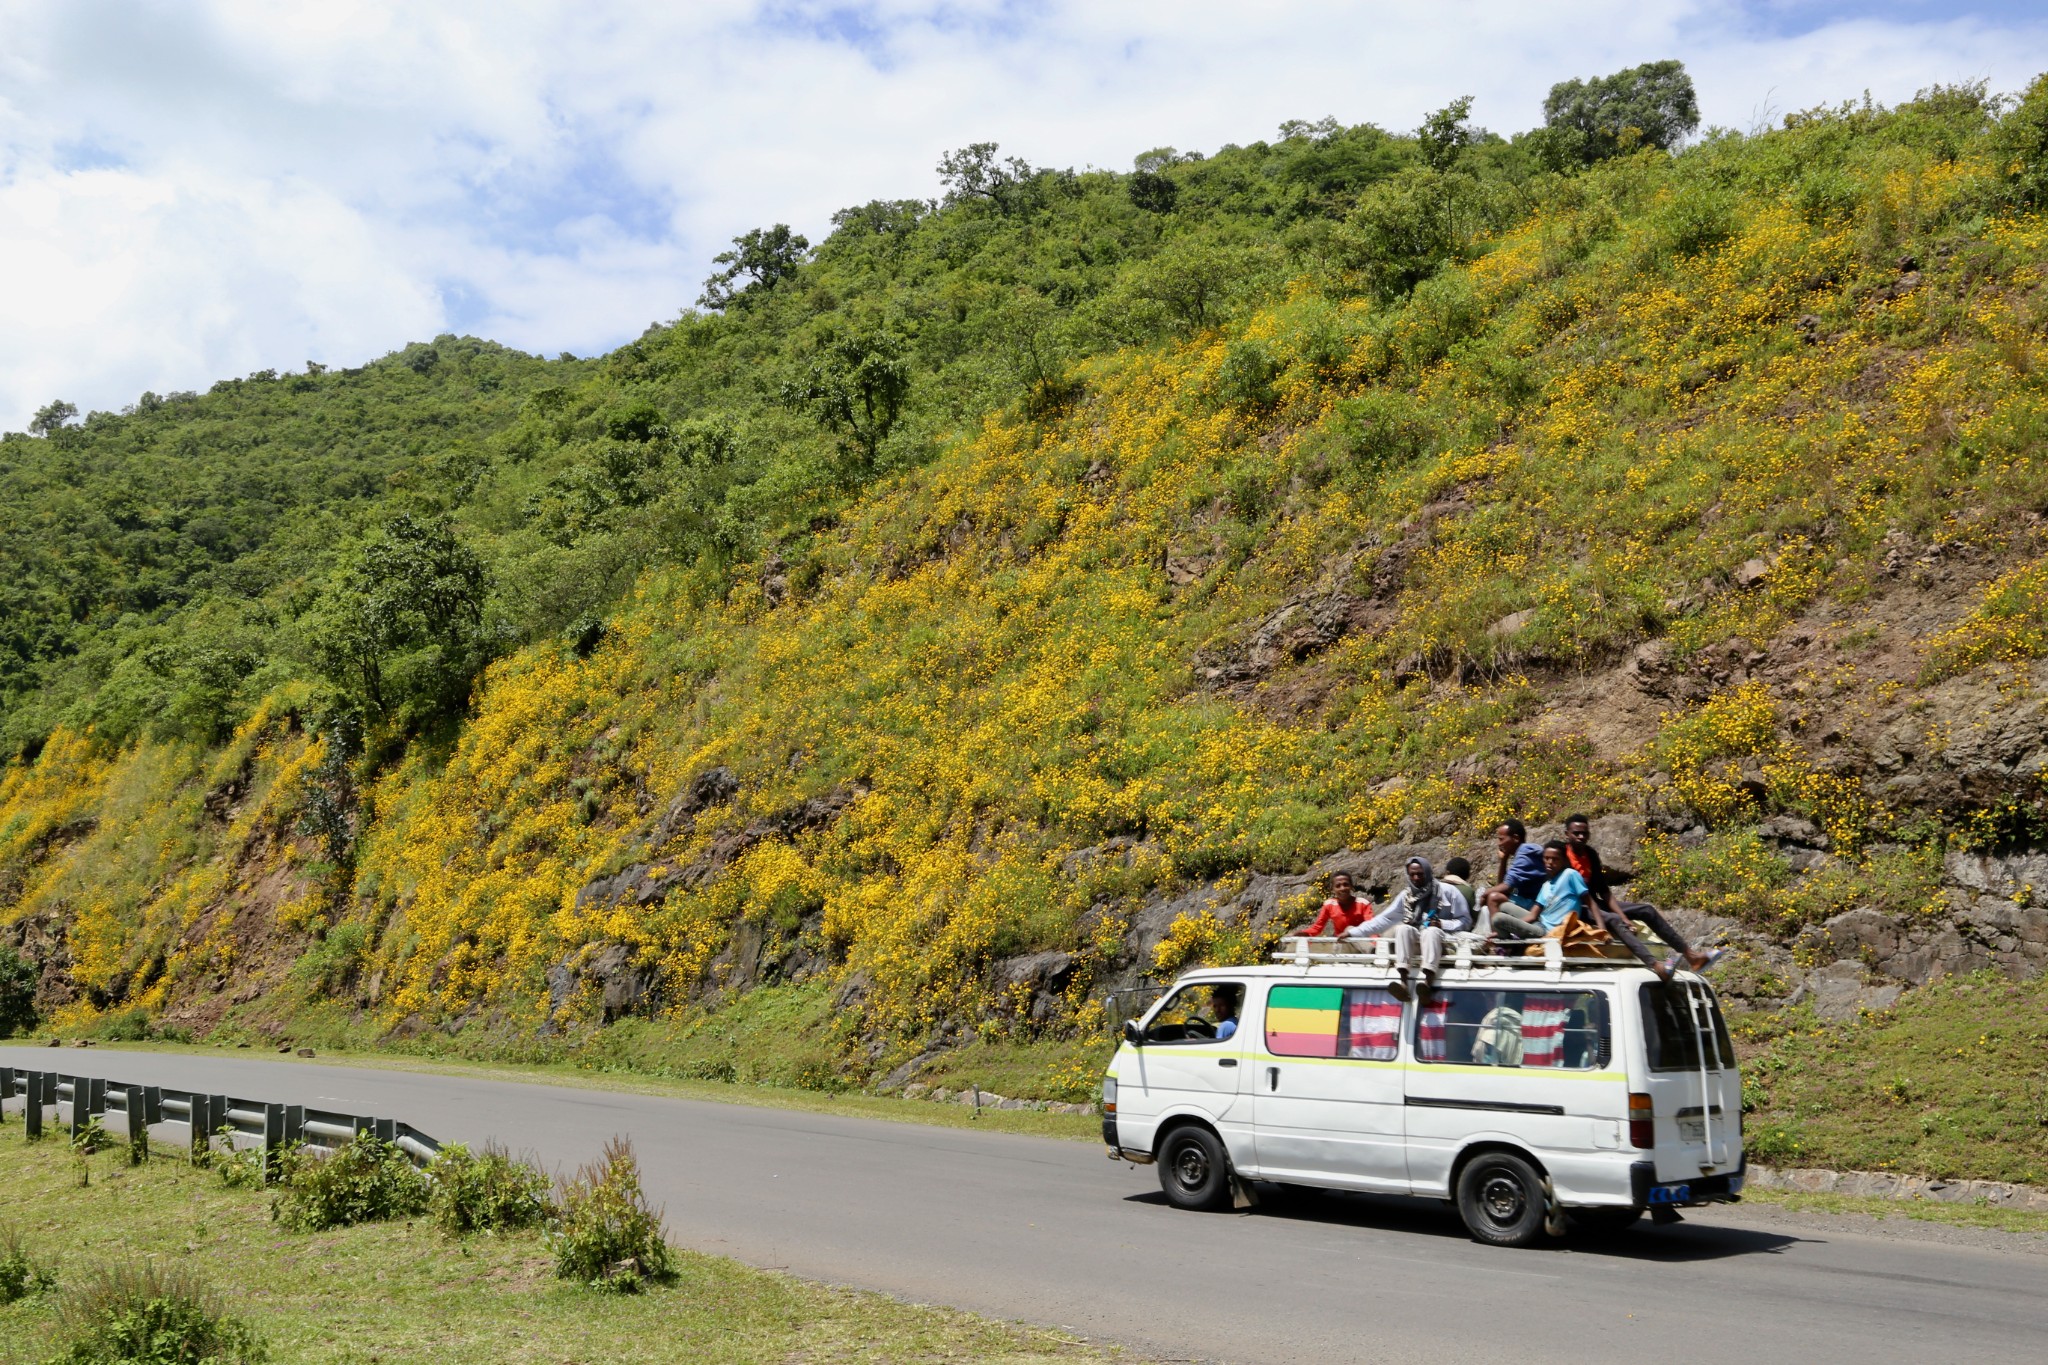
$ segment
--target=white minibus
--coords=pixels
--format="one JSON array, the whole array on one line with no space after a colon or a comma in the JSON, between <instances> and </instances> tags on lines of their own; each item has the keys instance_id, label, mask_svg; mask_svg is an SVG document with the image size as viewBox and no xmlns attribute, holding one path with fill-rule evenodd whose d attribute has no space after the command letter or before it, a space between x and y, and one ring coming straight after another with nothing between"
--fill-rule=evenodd
<instances>
[{"instance_id":1,"label":"white minibus","mask_svg":"<svg viewBox=\"0 0 2048 1365\"><path fill-rule=\"evenodd\" d=\"M1705 980L1683 971L1667 983L1633 963L1563 957L1555 941L1544 941L1544 956L1488 957L1467 937L1424 999L1399 1000L1387 944L1287 939L1269 966L1194 971L1180 978L1143 1016L1128 1022L1103 1084L1103 1134L1112 1158L1157 1166L1164 1195L1178 1207L1209 1210L1256 1198L1252 1182L1450 1199L1475 1239L1498 1245L1526 1246L1569 1226L1617 1231L1645 1213L1669 1222L1680 1207L1738 1200L1744 1181L1740 1077L1719 1003Z\"/></svg>"}]
</instances>

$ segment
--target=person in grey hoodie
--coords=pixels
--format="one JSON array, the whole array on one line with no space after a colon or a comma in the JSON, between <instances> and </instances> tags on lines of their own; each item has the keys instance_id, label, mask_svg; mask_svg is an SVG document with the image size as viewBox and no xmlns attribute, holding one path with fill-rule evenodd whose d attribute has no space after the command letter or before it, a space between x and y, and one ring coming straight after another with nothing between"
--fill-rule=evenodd
<instances>
[{"instance_id":1,"label":"person in grey hoodie","mask_svg":"<svg viewBox=\"0 0 2048 1365\"><path fill-rule=\"evenodd\" d=\"M1407 885L1379 915L1345 933L1351 940L1387 936L1393 941L1397 978L1388 988L1397 999L1407 1001L1416 992L1418 965L1420 973L1419 992L1426 1001L1433 992L1447 935L1469 931L1472 921L1472 910L1457 889L1436 877L1430 861L1418 856L1406 862Z\"/></svg>"}]
</instances>

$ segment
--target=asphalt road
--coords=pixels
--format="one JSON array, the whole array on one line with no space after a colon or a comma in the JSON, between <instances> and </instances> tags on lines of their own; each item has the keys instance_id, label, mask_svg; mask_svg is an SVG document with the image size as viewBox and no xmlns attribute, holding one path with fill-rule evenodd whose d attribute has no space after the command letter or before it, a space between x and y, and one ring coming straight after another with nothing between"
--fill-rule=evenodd
<instances>
[{"instance_id":1,"label":"asphalt road","mask_svg":"<svg viewBox=\"0 0 2048 1365\"><path fill-rule=\"evenodd\" d=\"M1237 1214L1187 1215L1163 1205L1152 1171L1110 1162L1095 1145L668 1098L258 1058L0 1048L0 1063L397 1117L447 1142L497 1139L554 1167L590 1160L612 1133L629 1134L678 1243L804 1276L1056 1327L1173 1359L1239 1362L1438 1360L1459 1364L1679 1360L1703 1362L2039 1362L2048 1357L2048 1256L1825 1230L1737 1210L1718 1210L1671 1229L1642 1229L1603 1244L1518 1252L1476 1246L1443 1206L1417 1201L1311 1196Z\"/></svg>"}]
</instances>

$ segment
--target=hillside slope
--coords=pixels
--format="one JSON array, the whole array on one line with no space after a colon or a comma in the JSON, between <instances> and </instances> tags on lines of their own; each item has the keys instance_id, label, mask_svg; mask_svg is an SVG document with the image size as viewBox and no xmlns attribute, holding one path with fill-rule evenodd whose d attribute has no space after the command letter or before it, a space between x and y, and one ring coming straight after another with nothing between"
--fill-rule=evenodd
<instances>
[{"instance_id":1,"label":"hillside slope","mask_svg":"<svg viewBox=\"0 0 2048 1365\"><path fill-rule=\"evenodd\" d=\"M751 297L650 333L602 362L569 362L498 432L423 446L374 515L329 533L307 585L276 587L276 641L231 687L232 738L106 718L125 664L25 673L9 723L19 754L0 777L0 894L55 1028L109 1018L404 1039L438 1030L475 1049L590 1048L638 1015L707 1039L729 1018L805 1036L801 1084L898 1083L951 1044L1096 1037L1108 990L1193 960L1251 956L1307 903L1311 873L1346 865L1388 881L1409 846L1480 856L1493 821L1587 810L1638 889L1744 949L1725 986L1757 1006L1851 1014L1934 978L1988 967L2032 978L2048 960L2042 834L2048 400L2041 355L2048 226L2033 201L2047 88L2004 115L1970 90L1791 117L1783 129L1546 173L1519 144L1479 143L1446 169L1379 131L1311 128L1202 161L1155 155L1141 178L1012 170L994 192L849 212L813 259L758 269ZM394 556L454 605L418 605L375 575ZM350 593L413 623L371 637ZM170 613L167 639L205 628Z\"/></svg>"}]
</instances>

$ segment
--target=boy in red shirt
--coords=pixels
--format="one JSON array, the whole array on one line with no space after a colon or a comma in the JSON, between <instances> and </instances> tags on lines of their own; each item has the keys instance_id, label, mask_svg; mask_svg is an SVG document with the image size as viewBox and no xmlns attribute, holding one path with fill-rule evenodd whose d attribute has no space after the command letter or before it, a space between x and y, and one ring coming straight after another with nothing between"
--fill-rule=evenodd
<instances>
[{"instance_id":1,"label":"boy in red shirt","mask_svg":"<svg viewBox=\"0 0 2048 1365\"><path fill-rule=\"evenodd\" d=\"M1330 894L1312 924L1306 928L1294 931L1294 936L1342 935L1373 917L1376 911L1369 899L1355 897L1351 874L1337 871L1330 876Z\"/></svg>"}]
</instances>

